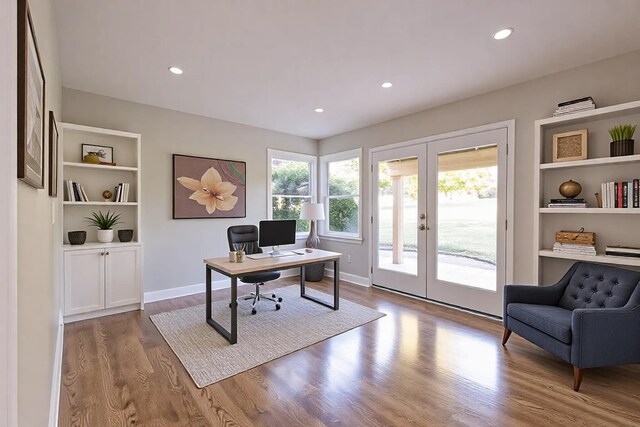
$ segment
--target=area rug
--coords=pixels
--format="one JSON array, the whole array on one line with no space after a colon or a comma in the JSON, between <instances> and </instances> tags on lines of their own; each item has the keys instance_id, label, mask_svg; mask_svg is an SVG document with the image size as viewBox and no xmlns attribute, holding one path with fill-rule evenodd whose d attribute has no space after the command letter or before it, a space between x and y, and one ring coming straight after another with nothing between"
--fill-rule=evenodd
<instances>
[{"instance_id":1,"label":"area rug","mask_svg":"<svg viewBox=\"0 0 640 427\"><path fill-rule=\"evenodd\" d=\"M271 291L283 298L282 308L276 312L272 303L266 301L258 302L257 315L251 315L251 301L240 301L238 309L238 344L231 345L205 322L205 305L201 305L153 315L151 319L199 388L204 387L321 341L385 316L377 311L341 298L340 308L336 311L300 297L299 285L293 285ZM230 320L228 299L213 303L213 318L228 329ZM331 302L334 297L308 288L306 293Z\"/></svg>"}]
</instances>

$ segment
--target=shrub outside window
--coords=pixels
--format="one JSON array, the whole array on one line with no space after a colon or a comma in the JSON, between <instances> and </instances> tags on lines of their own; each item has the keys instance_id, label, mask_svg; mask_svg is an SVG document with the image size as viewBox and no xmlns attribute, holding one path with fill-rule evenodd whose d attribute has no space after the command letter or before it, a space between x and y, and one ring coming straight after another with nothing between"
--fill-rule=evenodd
<instances>
[{"instance_id":1,"label":"shrub outside window","mask_svg":"<svg viewBox=\"0 0 640 427\"><path fill-rule=\"evenodd\" d=\"M345 152L328 155L321 157L322 170L323 198L325 202L326 218L323 229L323 235L355 239L361 239L361 216L360 199L361 177L361 148Z\"/></svg>"},{"instance_id":2,"label":"shrub outside window","mask_svg":"<svg viewBox=\"0 0 640 427\"><path fill-rule=\"evenodd\" d=\"M310 227L309 221L299 220L301 205L305 203L314 202L316 189L315 183L316 167L316 156L273 150L268 150L268 180L269 184L268 217L275 220L282 219L297 219L297 225L296 231L300 233L309 232Z\"/></svg>"}]
</instances>

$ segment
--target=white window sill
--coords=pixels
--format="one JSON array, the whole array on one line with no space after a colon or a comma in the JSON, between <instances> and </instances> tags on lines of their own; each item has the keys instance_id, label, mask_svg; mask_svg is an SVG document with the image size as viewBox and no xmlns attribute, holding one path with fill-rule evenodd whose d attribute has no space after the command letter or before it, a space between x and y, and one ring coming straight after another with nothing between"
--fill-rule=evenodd
<instances>
[{"instance_id":1,"label":"white window sill","mask_svg":"<svg viewBox=\"0 0 640 427\"><path fill-rule=\"evenodd\" d=\"M323 240L333 241L338 242L354 244L362 244L363 240L362 238L358 237L350 237L344 236L328 235L320 234L319 237Z\"/></svg>"}]
</instances>

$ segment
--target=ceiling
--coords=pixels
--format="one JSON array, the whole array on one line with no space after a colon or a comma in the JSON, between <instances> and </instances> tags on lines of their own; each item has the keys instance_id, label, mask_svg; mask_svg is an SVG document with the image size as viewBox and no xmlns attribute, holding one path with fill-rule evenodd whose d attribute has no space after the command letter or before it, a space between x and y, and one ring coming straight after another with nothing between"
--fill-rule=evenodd
<instances>
[{"instance_id":1,"label":"ceiling","mask_svg":"<svg viewBox=\"0 0 640 427\"><path fill-rule=\"evenodd\" d=\"M65 87L244 124L319 139L614 56L640 48L640 0L239 0L55 0L63 81ZM504 41L494 41L491 34L504 27L514 27L515 33ZM168 72L169 65L181 66L185 73L179 77ZM391 80L393 87L385 90L380 84ZM323 113L313 112L316 107L325 108Z\"/></svg>"}]
</instances>

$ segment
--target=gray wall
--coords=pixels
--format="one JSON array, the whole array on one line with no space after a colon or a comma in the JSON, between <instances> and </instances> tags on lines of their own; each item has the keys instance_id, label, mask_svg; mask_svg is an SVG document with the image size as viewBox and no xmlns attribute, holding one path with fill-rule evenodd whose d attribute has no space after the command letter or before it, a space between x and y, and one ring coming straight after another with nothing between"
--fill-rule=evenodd
<instances>
[{"instance_id":1,"label":"gray wall","mask_svg":"<svg viewBox=\"0 0 640 427\"><path fill-rule=\"evenodd\" d=\"M599 107L640 99L640 50L631 53L556 74L382 123L321 140L319 146L319 155L342 151L363 146L364 172L369 170L369 156L368 149L384 145L510 119L516 119L515 164L515 219L514 278L516 282L529 282L533 274L531 233L533 222L533 141L535 120L551 116L557 103L561 101L591 95ZM337 242L323 241L323 248L352 255L352 264L342 263L341 271L367 277L369 264L368 229L364 229L365 242L361 245ZM362 193L362 203L365 219L369 218L369 180L367 175Z\"/></svg>"},{"instance_id":2,"label":"gray wall","mask_svg":"<svg viewBox=\"0 0 640 427\"><path fill-rule=\"evenodd\" d=\"M48 426L56 345L59 327L60 301L60 287L57 280L59 237L57 225L52 224L52 213L56 208L57 200L49 197L47 188L38 190L18 180L18 403L18 420L20 426ZM53 110L57 120L61 118L61 82L53 4L48 0L30 0L31 13L46 80L45 111L47 115L45 145L48 151L48 111ZM47 151L44 159L48 159Z\"/></svg>"},{"instance_id":3,"label":"gray wall","mask_svg":"<svg viewBox=\"0 0 640 427\"><path fill-rule=\"evenodd\" d=\"M317 155L317 140L309 139L233 123L120 100L65 88L63 92L63 121L72 123L142 133L142 236L144 243L144 287L146 292L204 283L203 258L225 256L228 251L226 232L228 226L238 224L255 224L266 217L267 198L267 148ZM239 219L172 220L172 153L247 161L247 217Z\"/></svg>"}]
</instances>

